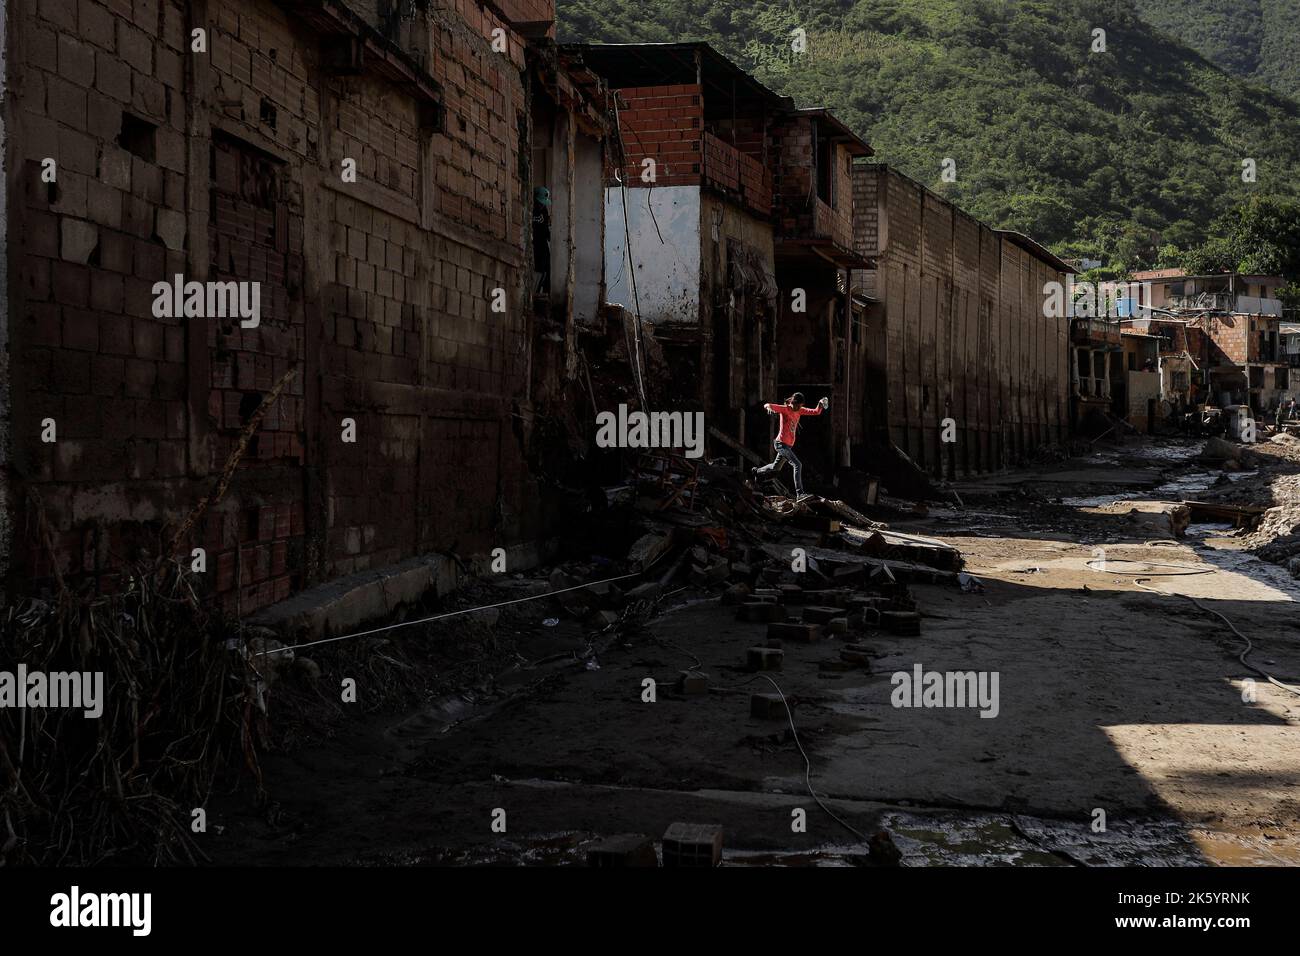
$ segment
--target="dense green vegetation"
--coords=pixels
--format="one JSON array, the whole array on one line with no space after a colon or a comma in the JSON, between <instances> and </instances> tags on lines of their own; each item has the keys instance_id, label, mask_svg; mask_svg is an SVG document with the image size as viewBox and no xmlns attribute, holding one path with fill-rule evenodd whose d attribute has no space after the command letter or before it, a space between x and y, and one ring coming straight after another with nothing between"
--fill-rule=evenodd
<instances>
[{"instance_id":1,"label":"dense green vegetation","mask_svg":"<svg viewBox=\"0 0 1300 956\"><path fill-rule=\"evenodd\" d=\"M1229 73L1254 81L1300 99L1300 0L1136 0L1137 10L1147 21L1196 50Z\"/></svg>"},{"instance_id":2,"label":"dense green vegetation","mask_svg":"<svg viewBox=\"0 0 1300 956\"><path fill-rule=\"evenodd\" d=\"M657 0L639 5L623 0L559 0L560 39L594 41L708 40L773 88L793 96L800 106L827 105L874 146L879 161L889 162L990 224L1031 234L1064 255L1089 255L1119 270L1150 266L1171 255L1186 256L1209 241L1227 242L1223 230L1254 197L1277 205L1300 195L1300 104L1229 75L1140 19L1123 0L807 0ZM790 34L797 28L807 32L807 53L793 54ZM948 156L956 161L957 182L941 182L941 163ZM1095 28L1105 29L1106 52L1093 52ZM1242 181L1245 159L1255 160L1256 182Z\"/></svg>"}]
</instances>

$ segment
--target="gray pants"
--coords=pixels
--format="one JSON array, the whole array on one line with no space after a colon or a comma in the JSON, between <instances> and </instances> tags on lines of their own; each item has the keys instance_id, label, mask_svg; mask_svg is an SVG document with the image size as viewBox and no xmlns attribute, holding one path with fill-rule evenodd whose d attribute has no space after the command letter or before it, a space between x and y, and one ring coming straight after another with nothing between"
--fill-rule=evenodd
<instances>
[{"instance_id":1,"label":"gray pants","mask_svg":"<svg viewBox=\"0 0 1300 956\"><path fill-rule=\"evenodd\" d=\"M802 496L804 492L802 481L802 465L799 459L795 454L792 447L784 445L781 441L775 441L774 446L776 457L772 462L757 469L759 476L770 474L780 467L783 460L789 463L793 471L793 477L796 494Z\"/></svg>"}]
</instances>

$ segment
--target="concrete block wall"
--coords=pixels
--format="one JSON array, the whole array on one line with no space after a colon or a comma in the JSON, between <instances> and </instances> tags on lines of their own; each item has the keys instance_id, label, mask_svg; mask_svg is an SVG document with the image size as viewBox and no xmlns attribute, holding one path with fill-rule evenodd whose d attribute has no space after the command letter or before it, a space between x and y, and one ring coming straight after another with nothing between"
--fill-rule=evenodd
<instances>
[{"instance_id":1,"label":"concrete block wall","mask_svg":"<svg viewBox=\"0 0 1300 956\"><path fill-rule=\"evenodd\" d=\"M542 2L489 7L465 0L430 7L420 44L442 97L443 129L431 129L427 99L387 74L333 75L322 62L320 25L269 0L20 0L11 7L13 67L9 101L11 234L25 237L11 271L15 517L13 592L37 584L54 568L31 526L38 499L54 533L60 571L111 590L128 560L157 552L212 487L262 398L289 370L295 373L247 449L227 492L176 551L205 547L212 591L222 606L247 613L323 580L434 549L473 553L539 537L544 521L527 504L536 498L509 411L526 405L529 359L523 301L527 208L520 156L527 134L523 36L515 21L541 33L554 8ZM154 317L152 286L177 274L189 279L261 282L261 323L250 330L234 320ZM207 53L190 52L190 29L206 28ZM507 30L508 53L491 50L492 29ZM41 161L57 160L57 183L41 182ZM41 442L41 422L57 422L57 442ZM357 182L342 180L343 159L356 159ZM506 312L489 309L496 288L506 290ZM354 419L356 442L343 442L343 418Z\"/></svg>"},{"instance_id":2,"label":"concrete block wall","mask_svg":"<svg viewBox=\"0 0 1300 956\"><path fill-rule=\"evenodd\" d=\"M1247 363L1250 347L1250 320L1248 316L1239 315L1206 318L1206 329L1210 342L1210 359L1213 364L1225 364L1243 366Z\"/></svg>"},{"instance_id":3,"label":"concrete block wall","mask_svg":"<svg viewBox=\"0 0 1300 956\"><path fill-rule=\"evenodd\" d=\"M860 164L854 168L855 246L860 255L878 255L878 269L855 274L855 283L871 287L884 304L883 356L869 356L870 373L885 375L890 440L926 469L939 476L985 471L1005 467L1044 443L1060 441L1064 433L1069 380L1066 324L1042 315L1042 287L1048 281L1064 281L1053 267L883 164ZM942 443L942 419L951 417L956 424L957 442Z\"/></svg>"}]
</instances>

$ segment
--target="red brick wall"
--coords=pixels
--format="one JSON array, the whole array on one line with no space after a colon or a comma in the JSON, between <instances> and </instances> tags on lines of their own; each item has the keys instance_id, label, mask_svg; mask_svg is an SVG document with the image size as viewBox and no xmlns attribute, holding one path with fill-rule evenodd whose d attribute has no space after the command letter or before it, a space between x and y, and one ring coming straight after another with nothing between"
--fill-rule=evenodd
<instances>
[{"instance_id":1,"label":"red brick wall","mask_svg":"<svg viewBox=\"0 0 1300 956\"><path fill-rule=\"evenodd\" d=\"M668 85L619 89L619 120L626 160L622 175L627 186L649 186L641 180L643 159L652 158L656 164L655 186L682 185L699 185L701 180L703 113L701 90L698 85Z\"/></svg>"}]
</instances>

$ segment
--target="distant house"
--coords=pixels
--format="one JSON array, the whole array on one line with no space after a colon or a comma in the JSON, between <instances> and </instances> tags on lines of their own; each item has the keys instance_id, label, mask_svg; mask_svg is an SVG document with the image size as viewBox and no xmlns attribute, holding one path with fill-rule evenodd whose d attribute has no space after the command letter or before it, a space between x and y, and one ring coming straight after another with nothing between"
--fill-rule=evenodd
<instances>
[{"instance_id":1,"label":"distant house","mask_svg":"<svg viewBox=\"0 0 1300 956\"><path fill-rule=\"evenodd\" d=\"M1160 350L1163 339L1159 336L1124 329L1121 334L1124 368L1113 397L1117 412L1139 432L1150 432L1162 418L1162 379L1160 369Z\"/></svg>"},{"instance_id":2,"label":"distant house","mask_svg":"<svg viewBox=\"0 0 1300 956\"><path fill-rule=\"evenodd\" d=\"M1276 290L1287 283L1282 276L1247 275L1238 273L1191 275L1180 269L1162 269L1135 272L1131 279L1142 287L1138 306L1149 309L1164 309L1188 311L1214 311L1282 316L1282 302L1276 298Z\"/></svg>"}]
</instances>

